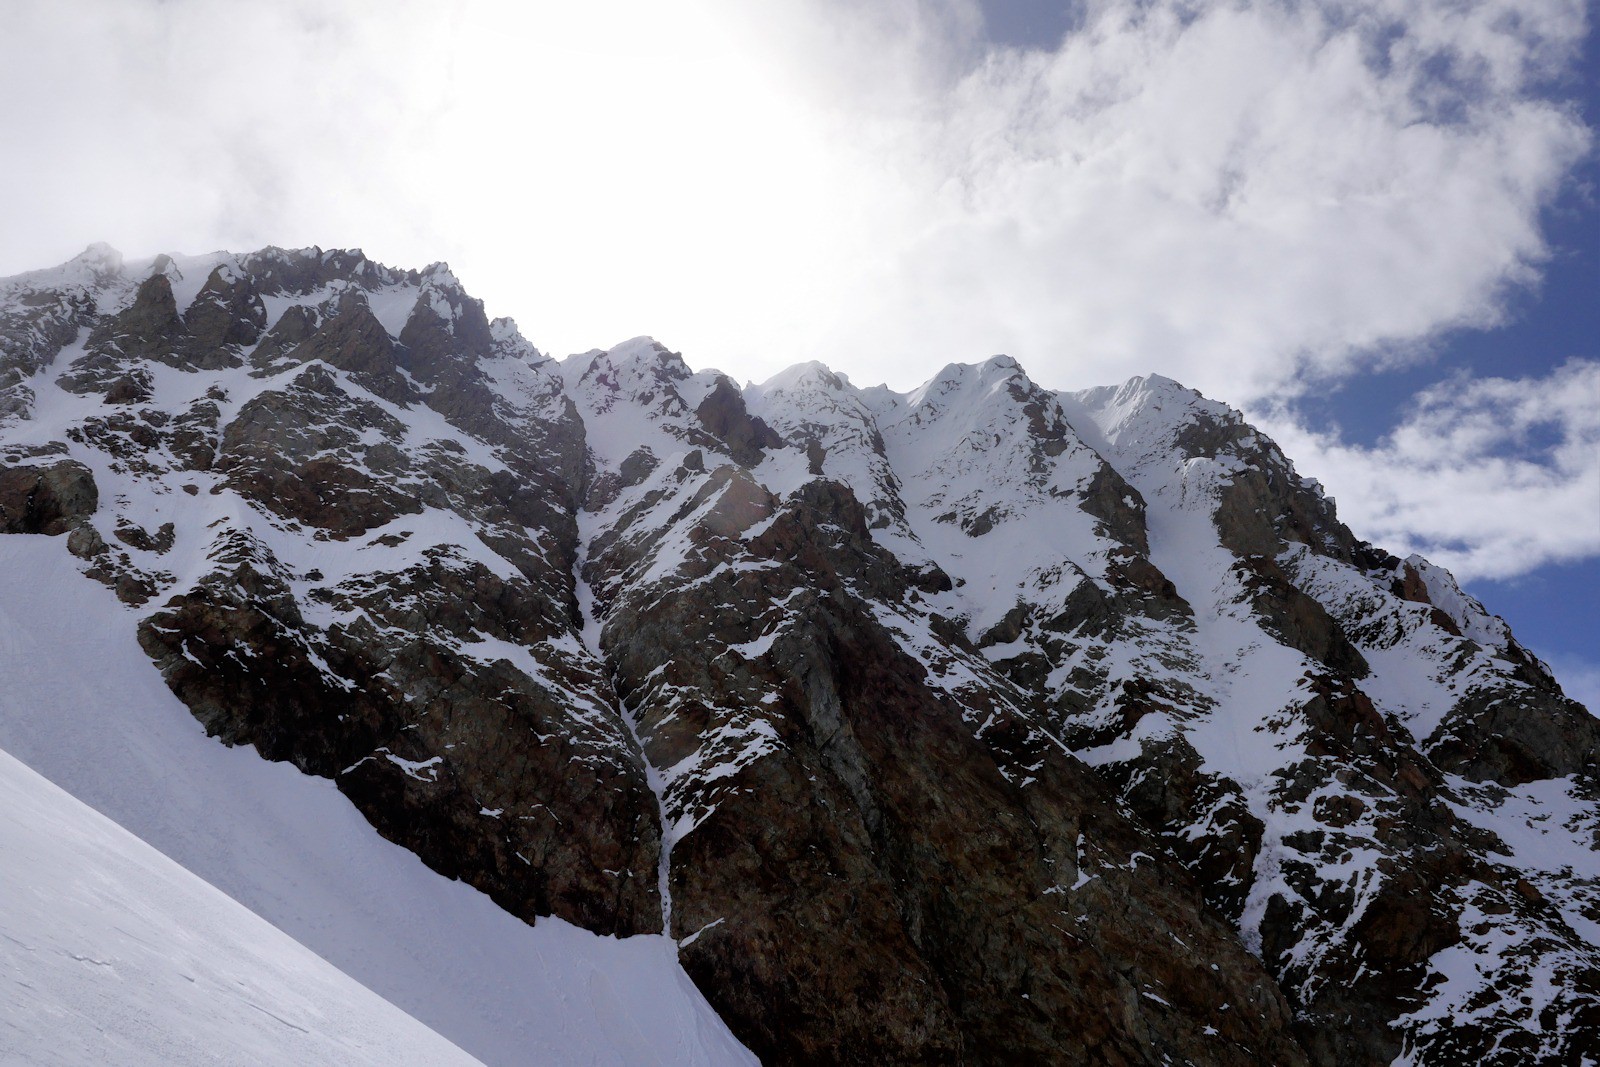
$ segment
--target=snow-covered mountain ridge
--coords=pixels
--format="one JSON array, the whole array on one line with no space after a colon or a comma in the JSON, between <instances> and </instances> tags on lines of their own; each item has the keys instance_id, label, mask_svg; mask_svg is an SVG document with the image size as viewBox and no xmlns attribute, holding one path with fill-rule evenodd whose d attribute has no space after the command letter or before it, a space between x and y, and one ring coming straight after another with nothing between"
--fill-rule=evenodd
<instances>
[{"instance_id":1,"label":"snow-covered mountain ridge","mask_svg":"<svg viewBox=\"0 0 1600 1067\"><path fill-rule=\"evenodd\" d=\"M132 608L145 652L208 732L333 780L379 831L528 921L552 914L604 934L670 933L684 967L739 1038L769 1062L1582 1062L1600 1047L1600 811L1595 774L1600 726L1447 572L1357 541L1328 499L1239 414L1157 375L1072 394L1040 387L1010 358L947 367L912 393L860 387L817 363L744 388L643 338L560 361L544 358L505 320L490 321L444 266L398 272L351 252L269 250L128 264L98 247L62 267L0 282L0 528L65 536L63 549Z\"/></svg>"}]
</instances>

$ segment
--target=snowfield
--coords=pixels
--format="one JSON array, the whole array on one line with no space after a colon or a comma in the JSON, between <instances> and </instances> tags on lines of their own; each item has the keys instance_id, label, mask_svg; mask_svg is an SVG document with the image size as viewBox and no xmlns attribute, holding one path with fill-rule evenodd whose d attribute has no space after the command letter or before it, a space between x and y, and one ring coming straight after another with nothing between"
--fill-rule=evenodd
<instances>
[{"instance_id":1,"label":"snowfield","mask_svg":"<svg viewBox=\"0 0 1600 1067\"><path fill-rule=\"evenodd\" d=\"M237 903L6 754L0 752L0 805L9 816L0 825L0 960L8 980L0 984L0 1059L7 1063L82 1065L326 1064L454 1065L478 1062Z\"/></svg>"}]
</instances>

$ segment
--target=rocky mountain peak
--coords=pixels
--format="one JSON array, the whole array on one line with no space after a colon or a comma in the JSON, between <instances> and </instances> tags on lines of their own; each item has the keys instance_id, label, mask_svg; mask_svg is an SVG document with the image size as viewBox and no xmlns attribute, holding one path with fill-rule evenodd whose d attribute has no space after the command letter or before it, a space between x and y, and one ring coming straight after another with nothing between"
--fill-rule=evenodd
<instances>
[{"instance_id":1,"label":"rocky mountain peak","mask_svg":"<svg viewBox=\"0 0 1600 1067\"><path fill-rule=\"evenodd\" d=\"M5 291L14 301L29 295L36 302L44 299L47 294L62 297L72 294L85 295L126 284L124 278L127 268L122 254L108 244L98 242L89 246L81 253L59 266L32 271L7 279L0 279L0 291Z\"/></svg>"},{"instance_id":2,"label":"rocky mountain peak","mask_svg":"<svg viewBox=\"0 0 1600 1067\"><path fill-rule=\"evenodd\" d=\"M596 350L568 357L561 366L570 388L583 389L591 393L624 394L631 398L643 395L654 398L656 390L692 379L694 374L679 354L673 352L652 338L642 335L605 350Z\"/></svg>"},{"instance_id":3,"label":"rocky mountain peak","mask_svg":"<svg viewBox=\"0 0 1600 1067\"><path fill-rule=\"evenodd\" d=\"M747 391L756 395L774 393L797 392L810 389L818 389L835 392L842 392L849 388L848 377L835 372L819 361L808 361L791 366L759 385L750 387Z\"/></svg>"},{"instance_id":4,"label":"rocky mountain peak","mask_svg":"<svg viewBox=\"0 0 1600 1067\"><path fill-rule=\"evenodd\" d=\"M552 914L604 933L670 932L683 967L751 1049L772 1063L1200 1062L1297 1064L1578 1062L1600 1039L1599 727L1495 619L1438 567L1357 542L1315 484L1235 411L1157 375L1072 394L1038 385L1010 358L946 367L917 391L865 388L815 362L746 389L644 337L554 362L485 310L443 266L400 271L350 251L309 248L110 265L109 252L0 283L0 531L57 536L87 577L116 589L152 663L211 735L332 780L378 831L532 923Z\"/></svg>"},{"instance_id":5,"label":"rocky mountain peak","mask_svg":"<svg viewBox=\"0 0 1600 1067\"><path fill-rule=\"evenodd\" d=\"M979 404L998 393L1010 395L1025 393L1034 387L1018 363L1009 356L995 356L981 363L971 364L950 363L925 383L906 396L905 404L912 417L927 417L954 407L964 407Z\"/></svg>"},{"instance_id":6,"label":"rocky mountain peak","mask_svg":"<svg viewBox=\"0 0 1600 1067\"><path fill-rule=\"evenodd\" d=\"M490 330L497 352L503 356L531 363L542 363L550 360L550 357L538 350L523 336L514 319L507 317L499 317L490 322Z\"/></svg>"},{"instance_id":7,"label":"rocky mountain peak","mask_svg":"<svg viewBox=\"0 0 1600 1067\"><path fill-rule=\"evenodd\" d=\"M448 263L443 261L436 261L423 268L419 275L424 283L431 283L456 289L461 289L461 284L450 268Z\"/></svg>"},{"instance_id":8,"label":"rocky mountain peak","mask_svg":"<svg viewBox=\"0 0 1600 1067\"><path fill-rule=\"evenodd\" d=\"M1108 448L1133 457L1138 449L1155 456L1165 456L1178 447L1178 437L1208 428L1214 432L1244 426L1241 416L1229 406L1202 397L1199 393L1159 374L1132 377L1118 386L1104 386L1075 392L1068 398L1083 429L1098 435ZM1209 446L1215 452L1216 445L1198 437L1189 451L1192 457Z\"/></svg>"},{"instance_id":9,"label":"rocky mountain peak","mask_svg":"<svg viewBox=\"0 0 1600 1067\"><path fill-rule=\"evenodd\" d=\"M117 274L122 270L124 258L121 252L104 242L93 242L85 250L68 261L67 268L77 267L86 268L93 276L100 277Z\"/></svg>"}]
</instances>

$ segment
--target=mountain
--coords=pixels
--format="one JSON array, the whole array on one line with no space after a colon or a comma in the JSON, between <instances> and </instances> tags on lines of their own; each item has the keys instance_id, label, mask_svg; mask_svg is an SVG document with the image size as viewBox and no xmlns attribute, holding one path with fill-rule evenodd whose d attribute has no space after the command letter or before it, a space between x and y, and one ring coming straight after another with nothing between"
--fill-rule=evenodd
<instances>
[{"instance_id":1,"label":"mountain","mask_svg":"<svg viewBox=\"0 0 1600 1067\"><path fill-rule=\"evenodd\" d=\"M677 964L673 944L660 936L601 938L552 917L530 928L466 884L439 877L407 850L382 839L329 781L212 741L164 683L136 642L137 615L104 586L83 579L58 538L28 534L0 538L0 746L170 858L385 1000L486 1064L537 1063L551 1067L625 1067L642 1062L677 1067L745 1067L755 1061L726 1030ZM76 1051L105 1045L105 1010L73 1016L56 1015L48 965L82 966L46 952L45 931L73 937L72 953L105 961L102 1005L148 1006L144 976L166 974L134 943L129 961L126 919L108 931L82 909L60 914L50 901L64 878L57 861L35 862L0 839L0 948L14 1001L0 1003L0 1063L83 1063ZM320 1030L300 1014L277 1012L335 1046L359 1037L369 1054L351 1062L394 1063L370 1034L392 1028L401 1041L409 1028L390 1025L351 994L343 1017L321 1008ZM168 893L142 892L150 880L126 878L95 849L77 863L72 876L90 892L135 907ZM261 1040L232 1057L226 1044L196 1041L195 1056L205 1063L326 1062L320 1047ZM213 986L202 995L177 999L163 1015L169 1034L216 1033ZM206 951L250 989L282 987L281 973L253 974L252 956ZM17 823L26 803L49 809L57 802L41 795L6 807ZM253 946L218 923L182 935L207 934ZM153 1063L172 1060L169 1043L141 1049ZM140 1049L130 1044L110 1062L138 1062ZM166 919L186 923L186 910L166 906ZM41 793L37 777L17 783L24 793Z\"/></svg>"},{"instance_id":2,"label":"mountain","mask_svg":"<svg viewBox=\"0 0 1600 1067\"><path fill-rule=\"evenodd\" d=\"M1356 540L1320 488L1236 412L1157 375L1076 393L1041 388L1010 358L946 367L915 392L860 387L818 363L743 388L644 337L556 362L531 348L508 319L490 320L444 265L401 272L349 251L277 250L129 263L100 246L63 266L0 282L0 529L42 536L116 596L154 671L210 735L331 782L379 833L538 928L552 916L602 935L667 935L683 970L747 1049L769 1063L1580 1063L1600 1055L1600 724L1446 571Z\"/></svg>"}]
</instances>

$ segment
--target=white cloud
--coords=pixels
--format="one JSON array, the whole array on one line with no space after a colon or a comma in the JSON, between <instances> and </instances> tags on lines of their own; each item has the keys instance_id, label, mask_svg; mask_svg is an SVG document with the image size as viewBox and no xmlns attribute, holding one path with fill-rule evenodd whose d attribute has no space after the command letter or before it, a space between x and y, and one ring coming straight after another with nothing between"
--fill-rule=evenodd
<instances>
[{"instance_id":1,"label":"white cloud","mask_svg":"<svg viewBox=\"0 0 1600 1067\"><path fill-rule=\"evenodd\" d=\"M1571 116L1531 95L1556 38L1582 27L1582 8L1547 4L1540 20L1516 21L1488 6L1464 10L1457 4L1102 4L1055 53L995 51L897 129L900 157L918 159L917 195L937 185L896 245L902 253L873 287L878 304L851 308L833 344L870 336L874 350L893 352L909 330L916 342L910 353L1009 350L1040 375L1102 379L1149 367L1240 401L1301 387L1308 378L1340 375L1453 325L1491 323L1507 287L1528 282L1543 252L1536 214L1586 144L1587 134ZM1441 89L1440 70L1457 73L1457 91Z\"/></svg>"},{"instance_id":2,"label":"white cloud","mask_svg":"<svg viewBox=\"0 0 1600 1067\"><path fill-rule=\"evenodd\" d=\"M0 199L14 210L2 270L23 270L105 237L132 254L266 243L356 244L405 264L447 257L494 311L516 313L534 339L559 352L651 331L703 362L755 377L802 358L823 358L860 377L912 384L941 362L1009 350L1048 383L1076 387L1154 369L1240 402L1399 354L1446 326L1493 321L1505 289L1529 282L1544 252L1536 218L1588 141L1576 117L1537 95L1583 35L1583 0L1239 2L1096 0L1056 51L986 48L977 7L965 2L852 5L824 0L543 5L95 0L49 5L0 0L8 31L0 45L0 91L21 104L9 134L29 163L0 173Z\"/></svg>"},{"instance_id":3,"label":"white cloud","mask_svg":"<svg viewBox=\"0 0 1600 1067\"><path fill-rule=\"evenodd\" d=\"M1519 379L1458 377L1420 393L1398 427L1374 448L1350 446L1331 436L1310 433L1292 422L1269 417L1259 420L1303 471L1319 478L1336 498L1342 519L1360 536L1402 554L1415 550L1453 571L1460 580L1511 578L1547 564L1600 556L1600 361L1573 360L1543 377Z\"/></svg>"},{"instance_id":4,"label":"white cloud","mask_svg":"<svg viewBox=\"0 0 1600 1067\"><path fill-rule=\"evenodd\" d=\"M1072 389L1157 370L1236 404L1260 407L1372 368L1421 357L1442 330L1498 321L1506 295L1535 281L1546 251L1538 219L1591 141L1576 113L1547 98L1586 33L1584 0L1091 0L1056 49L992 48L973 0L787 0L512 4L418 0L72 0L0 0L0 93L8 102L8 166L0 169L0 274L48 264L103 238L130 255L280 245L356 246L399 266L447 258L493 314L515 314L534 343L560 354L651 332L703 365L758 379L798 360L819 358L863 381L915 385L942 363L1009 351L1044 384ZM1551 381L1453 384L1428 397L1390 443L1369 452L1275 425L1304 468L1336 487L1357 530L1389 545L1425 547L1473 576L1595 554L1593 453L1526 452L1479 437L1501 429L1485 412L1527 412L1511 392L1559 401ZM1590 424L1564 408L1560 430L1581 445Z\"/></svg>"}]
</instances>

